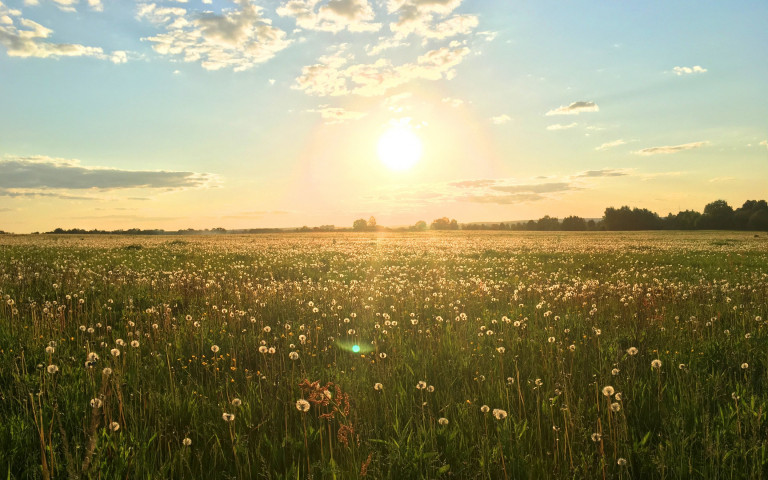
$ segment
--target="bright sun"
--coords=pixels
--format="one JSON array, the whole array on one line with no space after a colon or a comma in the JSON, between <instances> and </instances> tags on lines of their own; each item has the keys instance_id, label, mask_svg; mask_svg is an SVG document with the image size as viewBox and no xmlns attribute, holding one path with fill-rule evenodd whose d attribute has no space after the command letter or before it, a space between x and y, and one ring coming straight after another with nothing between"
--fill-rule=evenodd
<instances>
[{"instance_id":1,"label":"bright sun","mask_svg":"<svg viewBox=\"0 0 768 480\"><path fill-rule=\"evenodd\" d=\"M422 152L422 146L421 141L417 135L409 128L398 126L387 130L380 138L378 144L378 154L381 162L391 170L401 171L409 169L420 159Z\"/></svg>"}]
</instances>

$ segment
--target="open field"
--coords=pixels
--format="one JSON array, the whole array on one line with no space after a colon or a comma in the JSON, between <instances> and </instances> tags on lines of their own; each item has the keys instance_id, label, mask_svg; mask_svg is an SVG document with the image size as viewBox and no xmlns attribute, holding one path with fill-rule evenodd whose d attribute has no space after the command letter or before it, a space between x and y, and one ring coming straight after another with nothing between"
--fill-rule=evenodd
<instances>
[{"instance_id":1,"label":"open field","mask_svg":"<svg viewBox=\"0 0 768 480\"><path fill-rule=\"evenodd\" d=\"M661 478L768 478L768 236L764 233L688 233L458 234L330 234L186 237L0 236L0 475L12 478L416 478Z\"/></svg>"}]
</instances>

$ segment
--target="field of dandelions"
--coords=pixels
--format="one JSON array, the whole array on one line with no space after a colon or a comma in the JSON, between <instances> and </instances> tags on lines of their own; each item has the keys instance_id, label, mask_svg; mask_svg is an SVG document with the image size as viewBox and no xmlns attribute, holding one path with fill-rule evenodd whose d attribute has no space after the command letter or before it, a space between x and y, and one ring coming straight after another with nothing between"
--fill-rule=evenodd
<instances>
[{"instance_id":1,"label":"field of dandelions","mask_svg":"<svg viewBox=\"0 0 768 480\"><path fill-rule=\"evenodd\" d=\"M742 233L457 233L173 237L1 236L0 245L0 476L19 479L50 478L439 479L650 478L768 479L768 236Z\"/></svg>"}]
</instances>

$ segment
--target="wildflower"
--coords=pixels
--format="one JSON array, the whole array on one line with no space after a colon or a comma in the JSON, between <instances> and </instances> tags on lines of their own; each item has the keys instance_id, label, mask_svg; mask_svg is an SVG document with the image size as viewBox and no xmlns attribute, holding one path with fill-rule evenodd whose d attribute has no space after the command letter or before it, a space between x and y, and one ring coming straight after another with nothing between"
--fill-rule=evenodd
<instances>
[{"instance_id":1,"label":"wildflower","mask_svg":"<svg viewBox=\"0 0 768 480\"><path fill-rule=\"evenodd\" d=\"M620 372L621 371L617 368L613 368L615 369L612 369L611 374L614 376L618 375Z\"/></svg>"},{"instance_id":2,"label":"wildflower","mask_svg":"<svg viewBox=\"0 0 768 480\"><path fill-rule=\"evenodd\" d=\"M594 442L598 442L601 440L602 436L600 433L596 432L591 434L591 440Z\"/></svg>"},{"instance_id":3,"label":"wildflower","mask_svg":"<svg viewBox=\"0 0 768 480\"><path fill-rule=\"evenodd\" d=\"M506 418L507 417L507 413L505 410L501 409L494 409L492 412L493 416L498 420L502 420Z\"/></svg>"},{"instance_id":4,"label":"wildflower","mask_svg":"<svg viewBox=\"0 0 768 480\"><path fill-rule=\"evenodd\" d=\"M620 393L616 393L614 397L617 401L621 401L622 399L622 394Z\"/></svg>"},{"instance_id":5,"label":"wildflower","mask_svg":"<svg viewBox=\"0 0 768 480\"><path fill-rule=\"evenodd\" d=\"M617 459L617 465L622 467L627 465L627 461L625 458L621 457Z\"/></svg>"},{"instance_id":6,"label":"wildflower","mask_svg":"<svg viewBox=\"0 0 768 480\"><path fill-rule=\"evenodd\" d=\"M383 390L383 386L382 384L377 382L377 383L374 384L374 390L379 391Z\"/></svg>"},{"instance_id":7,"label":"wildflower","mask_svg":"<svg viewBox=\"0 0 768 480\"><path fill-rule=\"evenodd\" d=\"M416 387L417 389L422 390L427 388L427 385L425 381L419 381Z\"/></svg>"},{"instance_id":8,"label":"wildflower","mask_svg":"<svg viewBox=\"0 0 768 480\"><path fill-rule=\"evenodd\" d=\"M574 352L576 348L577 347L573 344L572 344L568 347L571 352Z\"/></svg>"},{"instance_id":9,"label":"wildflower","mask_svg":"<svg viewBox=\"0 0 768 480\"><path fill-rule=\"evenodd\" d=\"M58 366L52 364L47 367L47 372L50 374L54 374L58 372L59 370Z\"/></svg>"},{"instance_id":10,"label":"wildflower","mask_svg":"<svg viewBox=\"0 0 768 480\"><path fill-rule=\"evenodd\" d=\"M211 348L211 350L214 354L219 352L220 350L219 346L215 345L212 345Z\"/></svg>"},{"instance_id":11,"label":"wildflower","mask_svg":"<svg viewBox=\"0 0 768 480\"><path fill-rule=\"evenodd\" d=\"M496 349L498 353L503 354L505 353L505 347L501 346Z\"/></svg>"},{"instance_id":12,"label":"wildflower","mask_svg":"<svg viewBox=\"0 0 768 480\"><path fill-rule=\"evenodd\" d=\"M427 390L429 393L433 393L435 391L435 387L433 385L429 385L427 388Z\"/></svg>"},{"instance_id":13,"label":"wildflower","mask_svg":"<svg viewBox=\"0 0 768 480\"><path fill-rule=\"evenodd\" d=\"M610 386L605 386L602 390L603 395L607 397L611 397L614 393L615 391L613 387L609 385Z\"/></svg>"},{"instance_id":14,"label":"wildflower","mask_svg":"<svg viewBox=\"0 0 768 480\"><path fill-rule=\"evenodd\" d=\"M633 356L637 355L638 351L638 349L634 347L631 347L627 349L627 354L631 356Z\"/></svg>"},{"instance_id":15,"label":"wildflower","mask_svg":"<svg viewBox=\"0 0 768 480\"><path fill-rule=\"evenodd\" d=\"M238 398L234 398L231 402L231 403L234 407L238 407L242 405L242 401Z\"/></svg>"},{"instance_id":16,"label":"wildflower","mask_svg":"<svg viewBox=\"0 0 768 480\"><path fill-rule=\"evenodd\" d=\"M105 367L102 372L104 376L108 376L112 374L112 369L108 367Z\"/></svg>"},{"instance_id":17,"label":"wildflower","mask_svg":"<svg viewBox=\"0 0 768 480\"><path fill-rule=\"evenodd\" d=\"M233 422L235 418L235 416L234 414L226 413L226 412L222 414L222 419L227 422Z\"/></svg>"},{"instance_id":18,"label":"wildflower","mask_svg":"<svg viewBox=\"0 0 768 480\"><path fill-rule=\"evenodd\" d=\"M52 354L55 352L55 348L54 347L49 345L45 348L45 352L48 354Z\"/></svg>"},{"instance_id":19,"label":"wildflower","mask_svg":"<svg viewBox=\"0 0 768 480\"><path fill-rule=\"evenodd\" d=\"M103 403L101 399L97 398L94 398L90 400L90 403L91 407L95 408L99 408L101 407Z\"/></svg>"},{"instance_id":20,"label":"wildflower","mask_svg":"<svg viewBox=\"0 0 768 480\"><path fill-rule=\"evenodd\" d=\"M444 426L449 424L449 420L447 418L443 417L442 417L438 419L438 423L442 426Z\"/></svg>"},{"instance_id":21,"label":"wildflower","mask_svg":"<svg viewBox=\"0 0 768 480\"><path fill-rule=\"evenodd\" d=\"M686 367L687 366L683 363L680 363L678 366L678 367L680 370L684 370Z\"/></svg>"},{"instance_id":22,"label":"wildflower","mask_svg":"<svg viewBox=\"0 0 768 480\"><path fill-rule=\"evenodd\" d=\"M534 384L535 382L536 387L541 387L543 385L543 381L539 378L536 378Z\"/></svg>"},{"instance_id":23,"label":"wildflower","mask_svg":"<svg viewBox=\"0 0 768 480\"><path fill-rule=\"evenodd\" d=\"M114 432L118 431L120 428L120 424L114 421L109 424L110 431L111 430Z\"/></svg>"},{"instance_id":24,"label":"wildflower","mask_svg":"<svg viewBox=\"0 0 768 480\"><path fill-rule=\"evenodd\" d=\"M309 402L303 399L300 399L296 401L296 407L299 411L304 413L308 412L310 406Z\"/></svg>"},{"instance_id":25,"label":"wildflower","mask_svg":"<svg viewBox=\"0 0 768 480\"><path fill-rule=\"evenodd\" d=\"M124 340L120 338L119 338L114 342L119 346L125 346L126 344Z\"/></svg>"},{"instance_id":26,"label":"wildflower","mask_svg":"<svg viewBox=\"0 0 768 480\"><path fill-rule=\"evenodd\" d=\"M273 354L277 353L276 352L276 351L275 347L269 347L268 352L268 353Z\"/></svg>"},{"instance_id":27,"label":"wildflower","mask_svg":"<svg viewBox=\"0 0 768 480\"><path fill-rule=\"evenodd\" d=\"M656 369L660 369L662 365L662 362L658 359L654 359L651 363L652 368Z\"/></svg>"},{"instance_id":28,"label":"wildflower","mask_svg":"<svg viewBox=\"0 0 768 480\"><path fill-rule=\"evenodd\" d=\"M749 368L749 364L745 362L741 364L741 368L743 369L747 369Z\"/></svg>"},{"instance_id":29,"label":"wildflower","mask_svg":"<svg viewBox=\"0 0 768 480\"><path fill-rule=\"evenodd\" d=\"M134 348L138 348L140 344L139 341L135 340L134 340L129 344Z\"/></svg>"},{"instance_id":30,"label":"wildflower","mask_svg":"<svg viewBox=\"0 0 768 480\"><path fill-rule=\"evenodd\" d=\"M484 413L488 413L490 410L489 406L485 405L484 405L480 407L481 412Z\"/></svg>"},{"instance_id":31,"label":"wildflower","mask_svg":"<svg viewBox=\"0 0 768 480\"><path fill-rule=\"evenodd\" d=\"M94 362L94 363L99 360L99 356L98 354L94 352L90 352L87 356L87 361L90 362Z\"/></svg>"},{"instance_id":32,"label":"wildflower","mask_svg":"<svg viewBox=\"0 0 768 480\"><path fill-rule=\"evenodd\" d=\"M555 341L555 337L549 337L548 339L548 343L554 343Z\"/></svg>"},{"instance_id":33,"label":"wildflower","mask_svg":"<svg viewBox=\"0 0 768 480\"><path fill-rule=\"evenodd\" d=\"M612 412L616 413L620 411L621 410L621 406L619 403L613 402L615 403L611 403L610 408Z\"/></svg>"},{"instance_id":34,"label":"wildflower","mask_svg":"<svg viewBox=\"0 0 768 480\"><path fill-rule=\"evenodd\" d=\"M258 353L266 354L268 352L268 348L266 346L262 345L263 346L260 346L258 350L260 352Z\"/></svg>"},{"instance_id":35,"label":"wildflower","mask_svg":"<svg viewBox=\"0 0 768 480\"><path fill-rule=\"evenodd\" d=\"M387 354L383 352L382 351L379 355L379 356L381 359L385 359L387 358Z\"/></svg>"},{"instance_id":36,"label":"wildflower","mask_svg":"<svg viewBox=\"0 0 768 480\"><path fill-rule=\"evenodd\" d=\"M183 445L185 446L189 446L192 444L192 440L188 437L185 437L182 442Z\"/></svg>"}]
</instances>

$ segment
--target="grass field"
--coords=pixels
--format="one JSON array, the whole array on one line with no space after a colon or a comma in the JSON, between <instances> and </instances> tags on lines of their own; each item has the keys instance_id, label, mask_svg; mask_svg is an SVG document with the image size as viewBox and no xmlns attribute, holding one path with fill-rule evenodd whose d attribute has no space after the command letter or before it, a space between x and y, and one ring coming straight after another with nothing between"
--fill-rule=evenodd
<instances>
[{"instance_id":1,"label":"grass field","mask_svg":"<svg viewBox=\"0 0 768 480\"><path fill-rule=\"evenodd\" d=\"M183 237L0 236L0 475L12 478L323 478L426 479L653 478L756 479L768 477L768 236L742 233L690 233L343 234Z\"/></svg>"}]
</instances>

